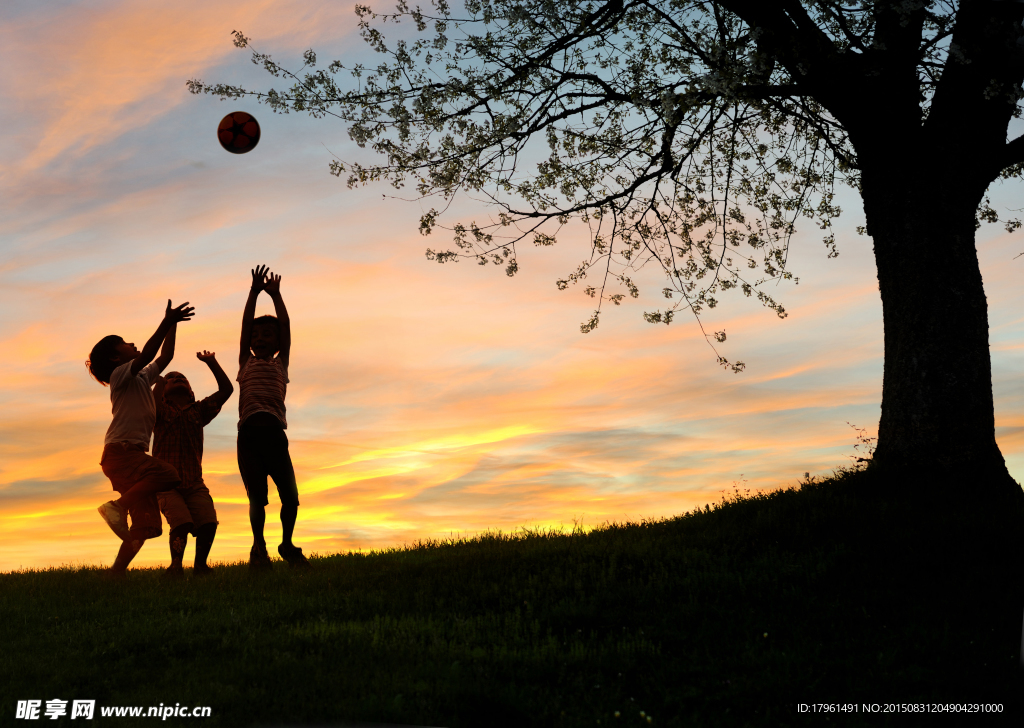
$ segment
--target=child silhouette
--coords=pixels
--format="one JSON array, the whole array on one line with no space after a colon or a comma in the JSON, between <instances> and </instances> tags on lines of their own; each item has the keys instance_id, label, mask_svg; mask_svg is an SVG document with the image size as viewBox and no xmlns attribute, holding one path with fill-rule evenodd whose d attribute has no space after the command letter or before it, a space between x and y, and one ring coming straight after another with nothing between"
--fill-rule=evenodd
<instances>
[{"instance_id":1,"label":"child silhouette","mask_svg":"<svg viewBox=\"0 0 1024 728\"><path fill-rule=\"evenodd\" d=\"M156 416L155 405L151 385L173 358L177 323L189 320L195 311L187 302L173 308L169 299L164 318L141 352L131 343L116 335L104 337L93 347L86 365L93 377L106 387L109 383L112 406L112 421L106 433L100 466L121 496L98 507L99 513L123 542L109 573L119 576L124 574L128 565L141 548L144 540L161 535L161 524L155 494L180 485L177 470L147 454Z\"/></svg>"},{"instance_id":2,"label":"child silhouette","mask_svg":"<svg viewBox=\"0 0 1024 728\"><path fill-rule=\"evenodd\" d=\"M179 474L182 482L177 488L159 493L157 497L160 509L170 526L171 565L165 573L169 576L183 576L182 561L189 533L196 537L194 576L212 573L207 560L216 533L218 522L213 501L202 475L203 428L215 418L233 391L233 386L211 351L197 352L197 358L208 365L218 384L218 391L197 402L187 378L179 372L171 372L158 379L154 392L156 404L156 419L152 456L173 466Z\"/></svg>"},{"instance_id":3,"label":"child silhouette","mask_svg":"<svg viewBox=\"0 0 1024 728\"><path fill-rule=\"evenodd\" d=\"M265 508L268 503L268 475L274 479L281 502L282 542L278 548L279 553L292 567L309 565L301 550L291 542L299 503L296 481L284 430L287 426L284 401L286 392L290 349L290 322L280 291L281 277L268 272L267 266L258 266L252 272L252 284L243 313L240 347L238 380L240 387L237 453L239 469L249 501L249 516L254 538L249 564L252 569L265 569L271 566L264 536ZM277 316L262 316L254 320L256 300L261 291L266 291L273 300Z\"/></svg>"}]
</instances>

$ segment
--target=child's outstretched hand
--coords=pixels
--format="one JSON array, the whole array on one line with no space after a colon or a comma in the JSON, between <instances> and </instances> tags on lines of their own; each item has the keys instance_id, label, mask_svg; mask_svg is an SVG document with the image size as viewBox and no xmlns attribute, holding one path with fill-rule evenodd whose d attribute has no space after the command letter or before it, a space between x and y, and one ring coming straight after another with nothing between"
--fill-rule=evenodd
<instances>
[{"instance_id":1,"label":"child's outstretched hand","mask_svg":"<svg viewBox=\"0 0 1024 728\"><path fill-rule=\"evenodd\" d=\"M251 270L252 276L252 290L259 292L265 289L267 282L266 278L268 270L268 266L263 265Z\"/></svg>"},{"instance_id":2,"label":"child's outstretched hand","mask_svg":"<svg viewBox=\"0 0 1024 728\"><path fill-rule=\"evenodd\" d=\"M173 308L169 298L165 312L165 318L175 323L189 320L194 314L194 307L190 307L187 302Z\"/></svg>"},{"instance_id":3,"label":"child's outstretched hand","mask_svg":"<svg viewBox=\"0 0 1024 728\"><path fill-rule=\"evenodd\" d=\"M196 357L201 361L208 363L216 361L214 352L204 350L201 352L197 352Z\"/></svg>"},{"instance_id":4,"label":"child's outstretched hand","mask_svg":"<svg viewBox=\"0 0 1024 728\"><path fill-rule=\"evenodd\" d=\"M264 289L268 294L273 295L280 292L281 275L276 275L271 272L264 286Z\"/></svg>"}]
</instances>

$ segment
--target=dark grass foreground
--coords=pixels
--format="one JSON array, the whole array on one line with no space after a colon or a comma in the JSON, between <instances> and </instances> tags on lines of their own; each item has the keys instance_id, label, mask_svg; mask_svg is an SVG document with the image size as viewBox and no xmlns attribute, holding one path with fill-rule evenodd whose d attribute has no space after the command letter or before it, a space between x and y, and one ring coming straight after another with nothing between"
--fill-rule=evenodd
<instances>
[{"instance_id":1,"label":"dark grass foreground","mask_svg":"<svg viewBox=\"0 0 1024 728\"><path fill-rule=\"evenodd\" d=\"M778 726L797 725L1020 724L1023 682L1019 659L1024 594L1022 513L1018 505L983 512L924 483L900 500L870 472L843 472L833 479L770 494L742 497L671 520L612 526L591 533L492 535L457 543L434 543L369 555L348 554L315 559L308 571L292 571L279 562L271 574L250 575L244 565L221 567L209 579L166 583L156 570L135 570L124 583L106 581L97 569L61 569L0 575L0 725L155 725L223 726L334 725L359 721L437 726ZM16 721L18 699L96 699L95 720ZM208 719L101 718L98 707L162 705L211 706ZM863 714L863 704L877 704L880 711L893 704L1002 704L998 715ZM856 703L857 714L800 714L798 703Z\"/></svg>"}]
</instances>

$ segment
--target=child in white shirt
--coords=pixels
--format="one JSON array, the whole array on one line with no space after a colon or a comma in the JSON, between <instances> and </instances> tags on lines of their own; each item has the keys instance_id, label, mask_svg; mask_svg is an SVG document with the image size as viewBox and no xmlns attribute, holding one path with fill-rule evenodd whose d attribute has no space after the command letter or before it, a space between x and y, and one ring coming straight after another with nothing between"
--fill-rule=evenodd
<instances>
[{"instance_id":1,"label":"child in white shirt","mask_svg":"<svg viewBox=\"0 0 1024 728\"><path fill-rule=\"evenodd\" d=\"M189 320L195 311L187 302L173 309L169 299L164 318L141 352L134 345L115 335L107 336L95 345L86 364L92 376L105 386L110 384L113 420L107 431L100 466L120 497L99 507L99 512L108 525L123 542L111 570L114 575L122 575L146 539L161 535L161 523L155 493L176 487L181 482L176 469L147 455L157 413L151 386L173 358L177 322Z\"/></svg>"}]
</instances>

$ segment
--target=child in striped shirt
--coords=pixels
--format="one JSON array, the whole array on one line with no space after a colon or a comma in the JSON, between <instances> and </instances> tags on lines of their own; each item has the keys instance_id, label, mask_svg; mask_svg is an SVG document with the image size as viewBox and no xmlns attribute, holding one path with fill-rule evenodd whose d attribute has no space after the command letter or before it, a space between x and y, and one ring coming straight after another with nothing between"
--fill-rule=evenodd
<instances>
[{"instance_id":1,"label":"child in striped shirt","mask_svg":"<svg viewBox=\"0 0 1024 728\"><path fill-rule=\"evenodd\" d=\"M263 569L271 566L264 536L265 508L268 503L268 476L272 477L277 487L281 502L282 542L278 548L279 553L292 567L309 565L301 550L291 542L299 503L296 481L284 430L287 426L284 401L287 387L290 344L290 322L280 291L281 277L268 272L267 266L259 266L252 271L252 286L244 309L240 345L238 382L240 386L237 454L239 468L249 501L249 514L254 540L250 555L250 568ZM277 316L264 316L254 319L256 301L261 291L266 291L272 298Z\"/></svg>"}]
</instances>

